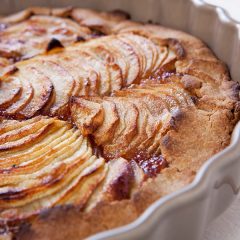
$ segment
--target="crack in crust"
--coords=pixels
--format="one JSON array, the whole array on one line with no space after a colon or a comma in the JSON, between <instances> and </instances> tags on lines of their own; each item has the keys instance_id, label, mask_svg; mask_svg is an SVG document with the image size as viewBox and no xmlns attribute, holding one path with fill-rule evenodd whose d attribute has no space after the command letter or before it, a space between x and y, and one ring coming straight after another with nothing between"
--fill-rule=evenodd
<instances>
[{"instance_id":1,"label":"crack in crust","mask_svg":"<svg viewBox=\"0 0 240 240\"><path fill-rule=\"evenodd\" d=\"M126 224L134 220L154 201L165 195L175 191L192 181L197 171L207 159L228 145L233 128L239 118L239 84L231 80L227 69L201 41L185 33L165 28L158 25L137 23L129 20L129 15L120 11L104 12L69 7L63 9L31 8L11 16L0 19L0 154L0 237L26 239L81 239L98 232Z\"/></svg>"}]
</instances>

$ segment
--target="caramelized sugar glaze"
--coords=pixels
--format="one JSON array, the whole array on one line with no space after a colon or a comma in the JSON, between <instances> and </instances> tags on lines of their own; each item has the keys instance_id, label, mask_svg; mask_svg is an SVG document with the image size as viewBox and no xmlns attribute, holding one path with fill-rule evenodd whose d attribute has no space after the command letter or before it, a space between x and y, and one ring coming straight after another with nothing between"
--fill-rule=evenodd
<instances>
[{"instance_id":1,"label":"caramelized sugar glaze","mask_svg":"<svg viewBox=\"0 0 240 240\"><path fill-rule=\"evenodd\" d=\"M238 118L239 85L230 79L227 69L201 41L184 33L171 30L156 25L136 23L128 20L129 15L119 11L109 13L73 8L61 9L31 8L17 14L1 19L0 42L0 68L1 72L0 93L0 222L3 236L24 239L64 239L67 235L77 240L99 231L128 223L137 217L152 202L162 196L178 189L190 182L203 162L229 144L231 132ZM62 221L63 217L69 224L67 230ZM53 226L61 228L57 234Z\"/></svg>"}]
</instances>

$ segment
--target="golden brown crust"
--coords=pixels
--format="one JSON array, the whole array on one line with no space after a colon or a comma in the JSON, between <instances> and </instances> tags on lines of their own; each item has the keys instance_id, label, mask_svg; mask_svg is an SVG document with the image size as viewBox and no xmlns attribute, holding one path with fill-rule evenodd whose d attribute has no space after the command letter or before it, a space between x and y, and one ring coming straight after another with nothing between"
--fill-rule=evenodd
<instances>
[{"instance_id":1,"label":"golden brown crust","mask_svg":"<svg viewBox=\"0 0 240 240\"><path fill-rule=\"evenodd\" d=\"M109 12L99 12L87 9L66 8L62 9L39 8L35 7L0 20L6 27L0 33L8 41L12 30L16 33L15 40L19 40L19 32L15 28L31 26L30 22L34 20L38 24L45 21L47 31L56 25L55 20L67 25L57 39L48 38L49 33L40 33L42 41L36 52L29 39L24 42L25 51L11 51L11 44L7 45L9 51L3 51L0 40L0 64L2 75L0 83L0 157L6 161L0 161L0 177L4 185L0 187L0 226L4 237L24 239L82 239L92 234L126 224L134 220L154 201L185 186L193 180L196 173L206 160L229 144L232 131L239 118L239 85L230 78L227 67L198 39L182 32L151 24L141 24L128 20L129 16L121 11ZM32 58L15 64L7 69L5 67L15 61L25 58L29 52ZM69 119L71 123L40 115L55 116L62 119ZM65 163L54 169L60 158ZM30 164L27 160L28 155L35 164ZM16 187L3 188L14 183ZM33 178L31 181L20 173ZM78 43L68 46L77 39ZM43 170L47 163L48 171ZM70 30L69 37L65 30ZM85 160L82 165L80 158ZM35 172L39 177L35 179Z\"/></svg>"}]
</instances>

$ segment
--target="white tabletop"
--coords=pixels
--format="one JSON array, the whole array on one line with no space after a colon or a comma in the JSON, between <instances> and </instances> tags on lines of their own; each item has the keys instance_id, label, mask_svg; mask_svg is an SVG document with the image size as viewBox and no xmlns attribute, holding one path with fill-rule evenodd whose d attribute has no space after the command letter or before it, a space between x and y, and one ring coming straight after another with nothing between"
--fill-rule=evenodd
<instances>
[{"instance_id":1,"label":"white tabletop","mask_svg":"<svg viewBox=\"0 0 240 240\"><path fill-rule=\"evenodd\" d=\"M238 196L237 200L234 202L232 206L228 209L218 218L213 222L211 223L207 229L203 238L203 240L240 240L240 196ZM239 21L240 21L240 0L206 0L204 1L214 5L220 6L226 9L231 17Z\"/></svg>"},{"instance_id":2,"label":"white tabletop","mask_svg":"<svg viewBox=\"0 0 240 240\"><path fill-rule=\"evenodd\" d=\"M203 238L203 240L239 240L240 238L240 196L238 196L238 198L229 209L228 209L219 217L209 225L207 229Z\"/></svg>"}]
</instances>

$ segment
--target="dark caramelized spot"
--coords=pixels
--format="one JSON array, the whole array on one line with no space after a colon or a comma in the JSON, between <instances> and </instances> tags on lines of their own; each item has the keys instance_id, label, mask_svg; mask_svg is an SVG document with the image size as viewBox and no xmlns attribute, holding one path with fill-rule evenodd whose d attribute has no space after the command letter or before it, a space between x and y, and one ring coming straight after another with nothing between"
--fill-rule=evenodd
<instances>
[{"instance_id":1,"label":"dark caramelized spot","mask_svg":"<svg viewBox=\"0 0 240 240\"><path fill-rule=\"evenodd\" d=\"M137 162L139 166L143 169L144 173L149 177L156 177L158 173L159 174L161 170L167 167L168 167L168 163L165 158L161 155L148 157L144 152L140 152L132 159Z\"/></svg>"},{"instance_id":2,"label":"dark caramelized spot","mask_svg":"<svg viewBox=\"0 0 240 240\"><path fill-rule=\"evenodd\" d=\"M15 65L9 65L11 66L7 67L4 73L4 75L9 75L13 74L19 70Z\"/></svg>"},{"instance_id":3,"label":"dark caramelized spot","mask_svg":"<svg viewBox=\"0 0 240 240\"><path fill-rule=\"evenodd\" d=\"M123 19L127 19L127 20L131 19L131 15L129 13L119 9L116 9L110 12L110 13L116 16L122 17Z\"/></svg>"},{"instance_id":4,"label":"dark caramelized spot","mask_svg":"<svg viewBox=\"0 0 240 240\"><path fill-rule=\"evenodd\" d=\"M49 42L47 47L47 51L49 51L55 48L63 48L63 45L62 44L58 39L52 38L50 42Z\"/></svg>"},{"instance_id":5,"label":"dark caramelized spot","mask_svg":"<svg viewBox=\"0 0 240 240\"><path fill-rule=\"evenodd\" d=\"M125 170L125 171L122 172L121 175L116 178L112 183L110 189L112 190L110 190L114 200L119 200L128 199L130 198L131 188L132 183L134 175L131 166L131 164L128 164Z\"/></svg>"},{"instance_id":6,"label":"dark caramelized spot","mask_svg":"<svg viewBox=\"0 0 240 240\"><path fill-rule=\"evenodd\" d=\"M7 192L0 193L0 200L7 201L15 200L24 198L25 197L27 193L23 191L15 190L10 190Z\"/></svg>"},{"instance_id":7,"label":"dark caramelized spot","mask_svg":"<svg viewBox=\"0 0 240 240\"><path fill-rule=\"evenodd\" d=\"M96 155L98 157L103 157L103 151L102 146L98 146L95 142L93 137L91 136L93 135L89 135L88 138L90 143L93 150L94 155Z\"/></svg>"},{"instance_id":8,"label":"dark caramelized spot","mask_svg":"<svg viewBox=\"0 0 240 240\"><path fill-rule=\"evenodd\" d=\"M92 37L95 38L105 36L107 35L102 31L98 29L94 28L91 28L92 33L91 34Z\"/></svg>"},{"instance_id":9,"label":"dark caramelized spot","mask_svg":"<svg viewBox=\"0 0 240 240\"><path fill-rule=\"evenodd\" d=\"M85 38L81 36L77 36L76 41L77 42L83 42L87 40Z\"/></svg>"},{"instance_id":10,"label":"dark caramelized spot","mask_svg":"<svg viewBox=\"0 0 240 240\"><path fill-rule=\"evenodd\" d=\"M198 98L195 96L190 96L191 99L194 104L197 104L198 102Z\"/></svg>"},{"instance_id":11,"label":"dark caramelized spot","mask_svg":"<svg viewBox=\"0 0 240 240\"><path fill-rule=\"evenodd\" d=\"M185 55L185 51L181 44L178 40L173 38L169 38L168 40L168 44L171 49L173 49L176 54L178 58L182 58L185 57L186 53Z\"/></svg>"},{"instance_id":12,"label":"dark caramelized spot","mask_svg":"<svg viewBox=\"0 0 240 240\"><path fill-rule=\"evenodd\" d=\"M20 53L15 53L14 55L8 58L9 60L12 64L18 62L22 60L22 55L18 54Z\"/></svg>"}]
</instances>

